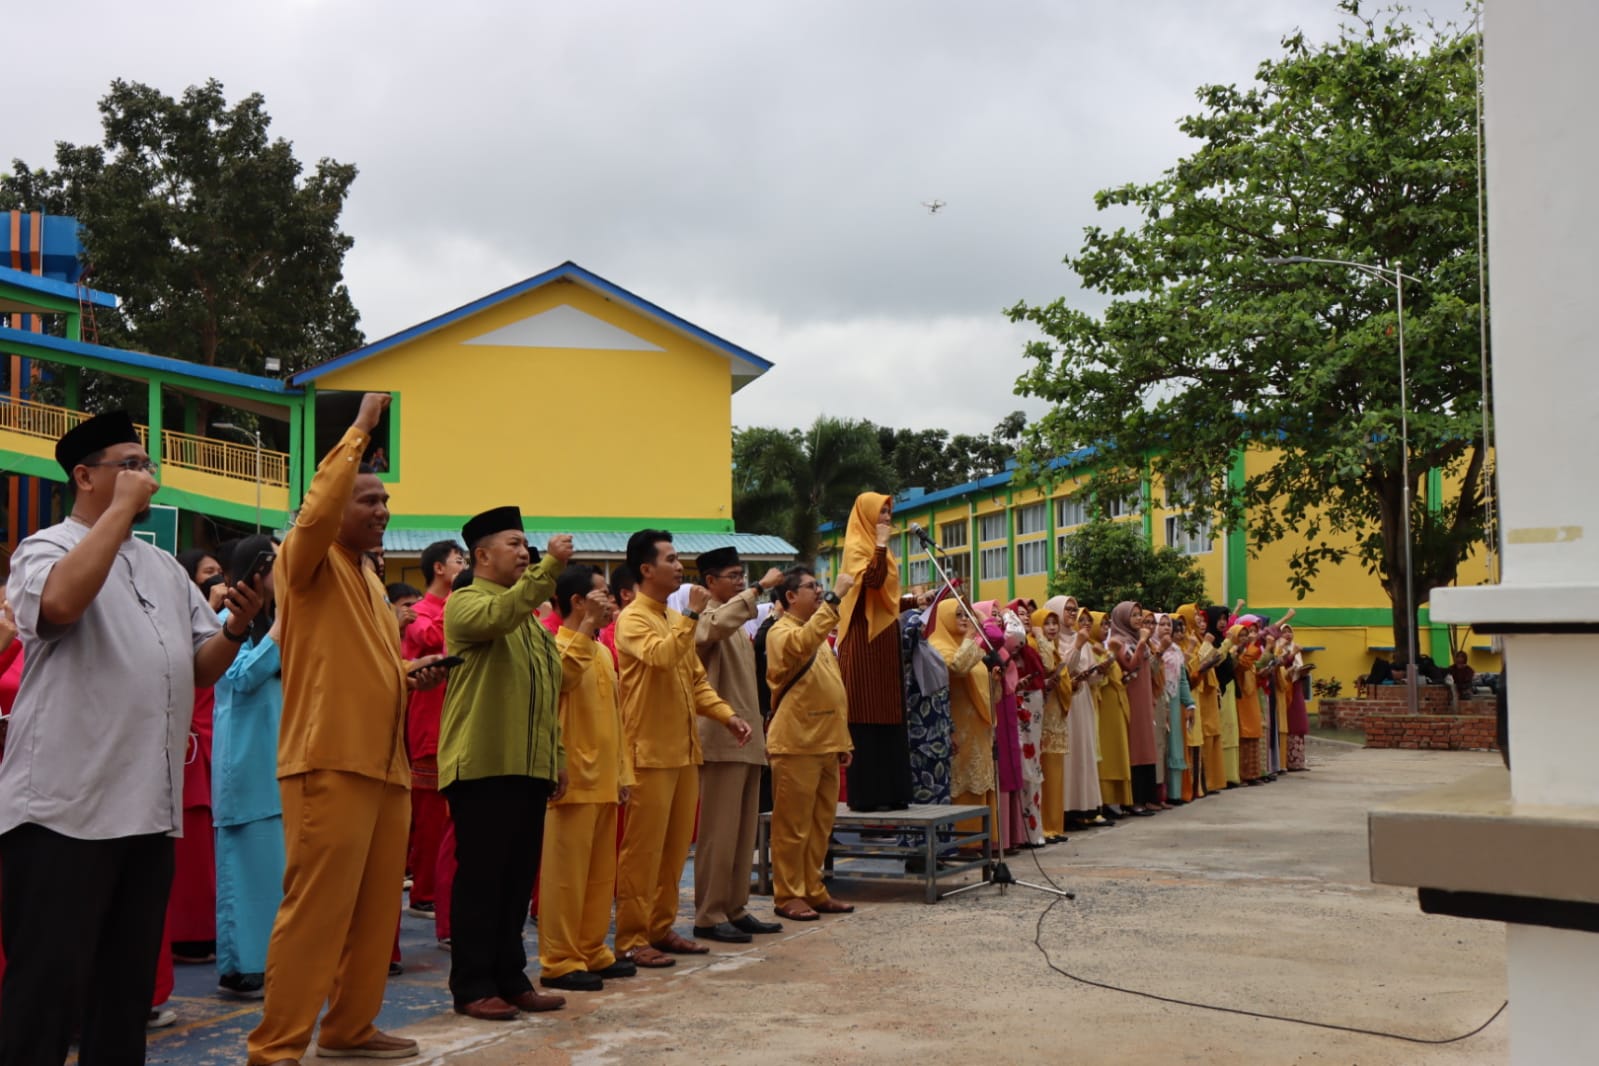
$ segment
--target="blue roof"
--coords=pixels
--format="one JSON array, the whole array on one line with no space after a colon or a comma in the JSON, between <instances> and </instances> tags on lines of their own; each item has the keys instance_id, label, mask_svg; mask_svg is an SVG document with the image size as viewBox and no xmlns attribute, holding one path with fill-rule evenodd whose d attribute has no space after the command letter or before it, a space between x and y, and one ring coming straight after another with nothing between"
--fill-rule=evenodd
<instances>
[{"instance_id":1,"label":"blue roof","mask_svg":"<svg viewBox=\"0 0 1599 1066\"><path fill-rule=\"evenodd\" d=\"M195 379L287 396L299 396L302 390L292 387L281 379L258 376L169 357L153 355L59 338L43 334L0 327L0 350L10 350L12 345L25 345L120 364L133 369L183 375Z\"/></svg>"},{"instance_id":2,"label":"blue roof","mask_svg":"<svg viewBox=\"0 0 1599 1066\"><path fill-rule=\"evenodd\" d=\"M734 379L752 380L774 365L749 351L713 334L618 286L570 261L566 261L553 269L526 279L428 320L294 375L290 380L298 386L431 333L504 302L546 285L563 280L578 283L728 356L735 364ZM748 369L742 374L736 371L740 363Z\"/></svg>"},{"instance_id":3,"label":"blue roof","mask_svg":"<svg viewBox=\"0 0 1599 1066\"><path fill-rule=\"evenodd\" d=\"M113 308L117 306L117 297L113 294L30 273L26 271L0 266L0 284L11 285L41 294L76 301L86 296L91 304L98 307Z\"/></svg>"},{"instance_id":4,"label":"blue roof","mask_svg":"<svg viewBox=\"0 0 1599 1066\"><path fill-rule=\"evenodd\" d=\"M781 537L746 533L694 533L674 533L674 545L682 556L691 557L718 547L734 546L743 556L756 558L791 557L797 555L797 549ZM419 553L430 544L443 540L460 540L460 529L391 529L385 532L384 551L395 553ZM624 555L630 533L613 531L569 531L573 534L575 551L580 555ZM540 547L558 531L527 531L529 542Z\"/></svg>"},{"instance_id":5,"label":"blue roof","mask_svg":"<svg viewBox=\"0 0 1599 1066\"><path fill-rule=\"evenodd\" d=\"M896 510L912 511L1010 483L1014 478L1016 472L1013 466L1000 472L973 481L927 493L912 491L900 492L894 500ZM1079 465L1097 452L1093 447L1082 447L1064 456L1055 457L1045 464L1047 469L1055 470ZM819 526L819 532L830 532L838 527L838 523L828 522Z\"/></svg>"}]
</instances>

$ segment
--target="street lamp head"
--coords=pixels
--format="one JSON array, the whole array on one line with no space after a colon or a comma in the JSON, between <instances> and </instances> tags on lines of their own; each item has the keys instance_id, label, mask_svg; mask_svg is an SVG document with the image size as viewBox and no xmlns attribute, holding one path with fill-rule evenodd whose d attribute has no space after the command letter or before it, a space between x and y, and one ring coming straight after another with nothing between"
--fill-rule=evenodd
<instances>
[{"instance_id":1,"label":"street lamp head","mask_svg":"<svg viewBox=\"0 0 1599 1066\"><path fill-rule=\"evenodd\" d=\"M1277 266L1289 264L1298 261L1298 257L1291 257L1272 256L1263 258L1262 262L1268 265Z\"/></svg>"}]
</instances>

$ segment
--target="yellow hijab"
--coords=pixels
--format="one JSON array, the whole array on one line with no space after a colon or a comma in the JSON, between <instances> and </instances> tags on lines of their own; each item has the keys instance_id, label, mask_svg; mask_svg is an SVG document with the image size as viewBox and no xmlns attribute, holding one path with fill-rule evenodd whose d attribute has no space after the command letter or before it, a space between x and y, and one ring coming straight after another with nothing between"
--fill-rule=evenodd
<instances>
[{"instance_id":1,"label":"yellow hijab","mask_svg":"<svg viewBox=\"0 0 1599 1066\"><path fill-rule=\"evenodd\" d=\"M1045 607L1034 610L1029 617L1030 628L1029 643L1043 656L1048 643L1044 631L1044 624L1051 617L1055 617L1059 620L1057 613ZM1053 661L1045 664L1052 669L1059 659L1058 632L1056 645L1048 645L1048 653Z\"/></svg>"},{"instance_id":2,"label":"yellow hijab","mask_svg":"<svg viewBox=\"0 0 1599 1066\"><path fill-rule=\"evenodd\" d=\"M1189 603L1180 606L1172 613L1176 618L1180 618L1184 622L1185 630L1181 645L1185 651L1190 650L1198 644L1200 640L1197 630L1197 604Z\"/></svg>"},{"instance_id":3,"label":"yellow hijab","mask_svg":"<svg viewBox=\"0 0 1599 1066\"><path fill-rule=\"evenodd\" d=\"M881 588L866 589L862 577L876 550L876 530L881 510L892 498L883 494L867 492L857 497L848 521L843 550L841 572L850 573L855 579L855 583L843 598L839 608L838 643L842 644L848 633L857 602L865 595L869 639L874 638L898 619L900 594L899 567L891 551L887 553L887 574Z\"/></svg>"},{"instance_id":4,"label":"yellow hijab","mask_svg":"<svg viewBox=\"0 0 1599 1066\"><path fill-rule=\"evenodd\" d=\"M938 603L935 630L927 641L944 659L946 663L952 664L965 638L958 628L957 622L959 606L953 598L946 598ZM959 678L980 718L986 723L992 723L993 717L990 701L988 669L980 660L965 676ZM950 680L952 685L958 680L952 671Z\"/></svg>"}]
</instances>

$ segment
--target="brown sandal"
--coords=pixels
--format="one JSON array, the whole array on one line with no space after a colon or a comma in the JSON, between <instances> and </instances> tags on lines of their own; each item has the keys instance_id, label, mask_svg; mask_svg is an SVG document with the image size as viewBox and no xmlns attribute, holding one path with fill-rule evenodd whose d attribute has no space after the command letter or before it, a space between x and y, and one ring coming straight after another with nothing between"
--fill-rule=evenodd
<instances>
[{"instance_id":1,"label":"brown sandal","mask_svg":"<svg viewBox=\"0 0 1599 1066\"><path fill-rule=\"evenodd\" d=\"M633 963L637 966L647 968L663 968L675 966L677 960L649 946L640 946L623 953L622 958Z\"/></svg>"},{"instance_id":2,"label":"brown sandal","mask_svg":"<svg viewBox=\"0 0 1599 1066\"><path fill-rule=\"evenodd\" d=\"M853 913L855 908L851 905L834 900L830 898L820 903L813 905L814 910L819 913L838 914Z\"/></svg>"},{"instance_id":3,"label":"brown sandal","mask_svg":"<svg viewBox=\"0 0 1599 1066\"><path fill-rule=\"evenodd\" d=\"M684 937L670 929L663 938L652 943L651 946L658 951L674 954L705 954L709 952L709 947Z\"/></svg>"},{"instance_id":4,"label":"brown sandal","mask_svg":"<svg viewBox=\"0 0 1599 1066\"><path fill-rule=\"evenodd\" d=\"M820 916L817 911L802 903L796 903L774 908L774 913L784 918L794 921L818 921Z\"/></svg>"}]
</instances>

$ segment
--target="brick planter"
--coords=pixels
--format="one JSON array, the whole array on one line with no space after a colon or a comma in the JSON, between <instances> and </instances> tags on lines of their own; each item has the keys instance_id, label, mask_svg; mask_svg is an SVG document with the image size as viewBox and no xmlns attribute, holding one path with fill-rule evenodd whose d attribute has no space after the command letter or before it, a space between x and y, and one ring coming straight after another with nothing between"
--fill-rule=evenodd
<instances>
[{"instance_id":1,"label":"brick planter","mask_svg":"<svg viewBox=\"0 0 1599 1066\"><path fill-rule=\"evenodd\" d=\"M1359 699L1321 699L1318 704L1319 722L1325 727L1365 732L1367 748L1390 748L1461 750L1495 750L1497 700L1494 696L1480 695L1467 700L1455 701L1447 686L1423 686L1418 693L1419 714L1410 715L1404 686L1361 686Z\"/></svg>"}]
</instances>

